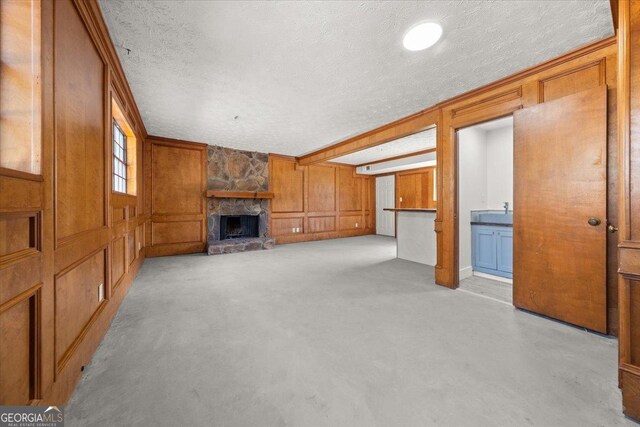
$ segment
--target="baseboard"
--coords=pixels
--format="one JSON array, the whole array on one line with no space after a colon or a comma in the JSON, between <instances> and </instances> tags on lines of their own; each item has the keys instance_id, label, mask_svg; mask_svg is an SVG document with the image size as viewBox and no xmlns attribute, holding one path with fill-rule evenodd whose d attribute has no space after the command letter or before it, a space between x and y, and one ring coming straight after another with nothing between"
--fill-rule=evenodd
<instances>
[{"instance_id":1,"label":"baseboard","mask_svg":"<svg viewBox=\"0 0 640 427\"><path fill-rule=\"evenodd\" d=\"M513 280L508 278L493 275L476 271L473 271L472 274L474 276L480 277L492 280L510 284L513 284Z\"/></svg>"},{"instance_id":2,"label":"baseboard","mask_svg":"<svg viewBox=\"0 0 640 427\"><path fill-rule=\"evenodd\" d=\"M459 280L463 280L472 276L473 276L473 270L471 266L463 268L462 267L459 271Z\"/></svg>"}]
</instances>

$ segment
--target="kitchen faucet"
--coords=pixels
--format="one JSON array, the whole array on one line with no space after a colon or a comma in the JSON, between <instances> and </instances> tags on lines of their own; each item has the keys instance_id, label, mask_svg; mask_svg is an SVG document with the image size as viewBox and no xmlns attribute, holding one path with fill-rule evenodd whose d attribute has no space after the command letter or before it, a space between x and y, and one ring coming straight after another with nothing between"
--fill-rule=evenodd
<instances>
[{"instance_id":1,"label":"kitchen faucet","mask_svg":"<svg viewBox=\"0 0 640 427\"><path fill-rule=\"evenodd\" d=\"M509 202L504 202L505 215L506 214L510 213L509 212Z\"/></svg>"}]
</instances>

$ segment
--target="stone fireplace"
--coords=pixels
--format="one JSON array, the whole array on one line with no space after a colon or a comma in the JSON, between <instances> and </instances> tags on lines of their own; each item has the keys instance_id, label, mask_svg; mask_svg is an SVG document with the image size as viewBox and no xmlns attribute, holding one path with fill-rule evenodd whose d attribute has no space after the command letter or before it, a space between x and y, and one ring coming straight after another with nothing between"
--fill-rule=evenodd
<instances>
[{"instance_id":1,"label":"stone fireplace","mask_svg":"<svg viewBox=\"0 0 640 427\"><path fill-rule=\"evenodd\" d=\"M263 153L249 152L214 146L208 146L208 190L216 192L216 196L208 198L207 230L208 244L208 253L212 255L217 254L272 248L276 241L269 236L269 225L270 203L269 199L257 197L256 193L268 192L268 155ZM255 192L256 197L235 197L240 192ZM224 235L230 224L235 230L229 235Z\"/></svg>"},{"instance_id":2,"label":"stone fireplace","mask_svg":"<svg viewBox=\"0 0 640 427\"><path fill-rule=\"evenodd\" d=\"M220 215L220 240L225 240L243 238L255 238L259 237L259 215Z\"/></svg>"}]
</instances>

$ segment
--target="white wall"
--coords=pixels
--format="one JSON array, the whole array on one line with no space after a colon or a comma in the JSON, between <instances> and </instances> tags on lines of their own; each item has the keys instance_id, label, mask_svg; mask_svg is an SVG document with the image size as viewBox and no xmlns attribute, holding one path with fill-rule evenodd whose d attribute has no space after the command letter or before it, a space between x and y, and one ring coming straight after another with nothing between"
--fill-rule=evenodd
<instances>
[{"instance_id":1,"label":"white wall","mask_svg":"<svg viewBox=\"0 0 640 427\"><path fill-rule=\"evenodd\" d=\"M513 206L513 127L512 126L491 130L486 132L487 181L487 209L502 209L505 201L509 202L510 210Z\"/></svg>"},{"instance_id":2,"label":"white wall","mask_svg":"<svg viewBox=\"0 0 640 427\"><path fill-rule=\"evenodd\" d=\"M459 258L460 280L472 275L471 260L471 238L470 211L486 209L487 203L487 154L486 131L471 127L458 131L458 184L459 242Z\"/></svg>"}]
</instances>

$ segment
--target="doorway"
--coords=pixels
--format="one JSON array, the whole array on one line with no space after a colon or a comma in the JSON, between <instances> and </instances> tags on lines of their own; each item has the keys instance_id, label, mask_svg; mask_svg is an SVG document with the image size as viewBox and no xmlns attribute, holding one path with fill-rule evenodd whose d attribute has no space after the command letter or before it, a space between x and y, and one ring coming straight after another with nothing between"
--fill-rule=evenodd
<instances>
[{"instance_id":1,"label":"doorway","mask_svg":"<svg viewBox=\"0 0 640 427\"><path fill-rule=\"evenodd\" d=\"M458 152L458 226L459 240L458 249L460 289L512 304L513 248L513 116L501 118L457 130Z\"/></svg>"},{"instance_id":2,"label":"doorway","mask_svg":"<svg viewBox=\"0 0 640 427\"><path fill-rule=\"evenodd\" d=\"M386 211L383 209L395 208L395 175L377 176L376 178L376 234L395 237L395 213L391 211Z\"/></svg>"},{"instance_id":3,"label":"doorway","mask_svg":"<svg viewBox=\"0 0 640 427\"><path fill-rule=\"evenodd\" d=\"M606 291L607 123L607 87L603 85L598 87L525 108L513 111L513 170L513 231L509 239L512 243L513 305L519 308L602 333L607 333ZM459 195L457 186L454 201L456 208L455 265L462 267L459 250L464 242L461 230L465 223L460 205L464 195ZM455 151L459 156L462 145L457 138L464 128L475 123L466 123L459 128L451 128L455 133ZM466 179L460 165L456 164L456 185ZM496 237L482 236L483 244L488 245ZM456 267L455 274L460 278L460 271Z\"/></svg>"}]
</instances>

